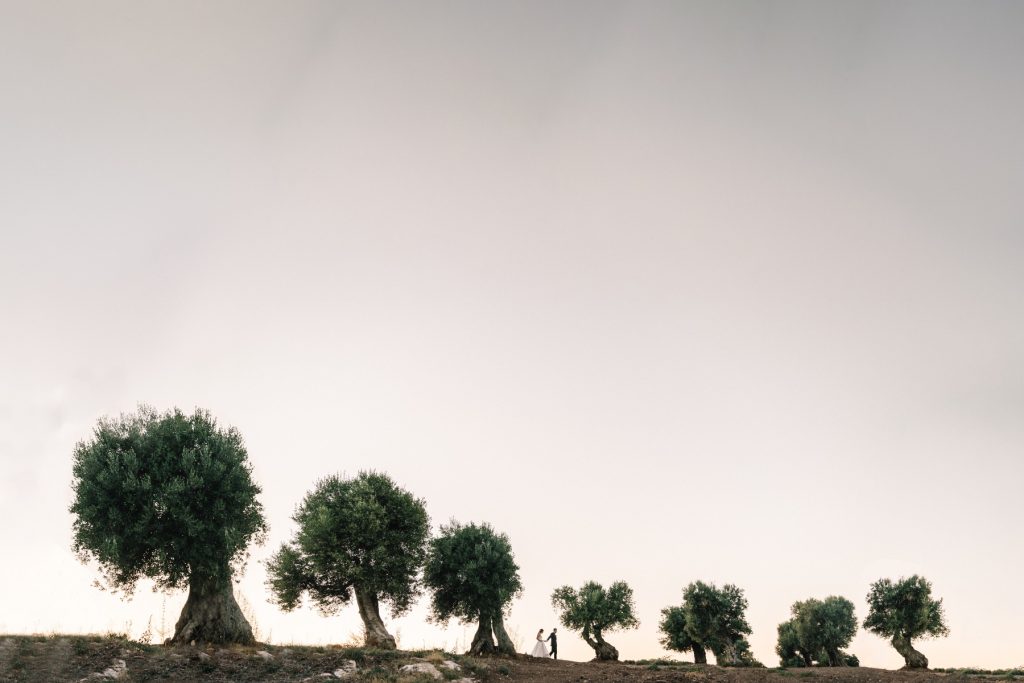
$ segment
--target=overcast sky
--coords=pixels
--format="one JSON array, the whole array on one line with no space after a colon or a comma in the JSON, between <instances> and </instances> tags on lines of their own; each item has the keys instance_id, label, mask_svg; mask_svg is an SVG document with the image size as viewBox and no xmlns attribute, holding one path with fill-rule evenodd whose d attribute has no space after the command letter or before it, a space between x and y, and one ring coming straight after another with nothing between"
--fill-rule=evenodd
<instances>
[{"instance_id":1,"label":"overcast sky","mask_svg":"<svg viewBox=\"0 0 1024 683\"><path fill-rule=\"evenodd\" d=\"M80 565L71 553L71 453L99 418L149 403L159 408L204 406L245 436L272 531L238 587L262 636L278 642L337 643L360 631L355 607L328 619L309 609L285 615L268 603L261 560L293 533L292 509L320 475L379 468L427 501L432 521L487 521L510 536L526 590L507 621L526 649L533 632L557 625L548 598L557 585L627 580L635 590L641 627L609 638L627 659L659 656L657 617L692 580L736 583L747 591L754 654L774 666L775 629L795 600L837 594L853 599L862 620L871 581L922 572L945 600L951 636L919 646L935 667L1024 665L1021 585L1024 457L1024 2L947 2L256 2L239 2L1 2L0 7L0 460L0 631L142 631L149 617L171 629L185 598L140 592L130 604L92 588L96 568ZM426 624L424 602L409 617L387 621L405 646L466 647L473 629ZM897 667L903 661L883 639L861 632L850 648L867 665ZM578 636L563 632L560 649L569 660L593 656Z\"/></svg>"}]
</instances>

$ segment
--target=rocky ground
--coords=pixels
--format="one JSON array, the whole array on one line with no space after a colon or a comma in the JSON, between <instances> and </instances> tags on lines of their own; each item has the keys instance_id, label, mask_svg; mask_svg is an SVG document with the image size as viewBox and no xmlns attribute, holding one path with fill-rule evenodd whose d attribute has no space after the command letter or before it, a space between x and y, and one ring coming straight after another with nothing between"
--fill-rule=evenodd
<instances>
[{"instance_id":1,"label":"rocky ground","mask_svg":"<svg viewBox=\"0 0 1024 683\"><path fill-rule=\"evenodd\" d=\"M125 681L168 682L172 681L223 682L285 682L347 680L356 683L426 683L430 681L454 681L460 683L530 682L561 683L605 683L635 681L643 683L751 683L757 681L778 682L802 679L848 683L916 683L976 680L1012 680L1012 673L997 676L961 673L887 671L867 668L841 669L729 669L664 662L608 664L542 660L521 656L514 658L471 658L435 652L392 652L334 647L275 646L239 647L180 647L145 645L114 636L0 636L0 682L39 683Z\"/></svg>"}]
</instances>

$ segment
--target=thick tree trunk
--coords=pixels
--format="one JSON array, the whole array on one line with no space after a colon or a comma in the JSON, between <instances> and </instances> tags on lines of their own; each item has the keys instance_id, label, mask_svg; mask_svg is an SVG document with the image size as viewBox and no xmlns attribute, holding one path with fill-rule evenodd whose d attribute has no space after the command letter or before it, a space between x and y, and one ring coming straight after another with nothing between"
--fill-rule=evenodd
<instances>
[{"instance_id":1,"label":"thick tree trunk","mask_svg":"<svg viewBox=\"0 0 1024 683\"><path fill-rule=\"evenodd\" d=\"M251 627L243 615L234 597L230 579L218 581L193 577L190 583L189 594L175 627L174 636L167 642L173 644L206 643L222 644L226 643L253 644L255 641Z\"/></svg>"},{"instance_id":2,"label":"thick tree trunk","mask_svg":"<svg viewBox=\"0 0 1024 683\"><path fill-rule=\"evenodd\" d=\"M365 641L365 647L389 650L397 649L397 644L393 636L388 633L380 616L378 599L376 594L356 587L354 591L355 593L360 616L364 625Z\"/></svg>"},{"instance_id":3,"label":"thick tree trunk","mask_svg":"<svg viewBox=\"0 0 1024 683\"><path fill-rule=\"evenodd\" d=\"M840 654L838 650L826 649L828 660L828 665L831 667L840 667L845 666L845 662Z\"/></svg>"},{"instance_id":4,"label":"thick tree trunk","mask_svg":"<svg viewBox=\"0 0 1024 683\"><path fill-rule=\"evenodd\" d=\"M813 667L813 659L810 653L802 650L798 650L799 654L802 658L806 667Z\"/></svg>"},{"instance_id":5,"label":"thick tree trunk","mask_svg":"<svg viewBox=\"0 0 1024 683\"><path fill-rule=\"evenodd\" d=\"M704 647L700 645L694 644L693 647L693 652L695 664L707 664L707 657L706 652Z\"/></svg>"},{"instance_id":6,"label":"thick tree trunk","mask_svg":"<svg viewBox=\"0 0 1024 683\"><path fill-rule=\"evenodd\" d=\"M491 618L489 614L481 613L478 628L471 644L469 654L476 656L493 654L496 650L493 639L492 632Z\"/></svg>"},{"instance_id":7,"label":"thick tree trunk","mask_svg":"<svg viewBox=\"0 0 1024 683\"><path fill-rule=\"evenodd\" d=\"M503 615L499 612L492 620L492 629L497 641L497 649L500 653L514 656L516 652L515 646L508 634L503 623Z\"/></svg>"},{"instance_id":8,"label":"thick tree trunk","mask_svg":"<svg viewBox=\"0 0 1024 683\"><path fill-rule=\"evenodd\" d=\"M595 660L604 661L618 661L619 654L617 649L603 639L600 629L594 629L593 636L591 636L591 628L588 626L584 628L582 635L585 641L595 652Z\"/></svg>"},{"instance_id":9,"label":"thick tree trunk","mask_svg":"<svg viewBox=\"0 0 1024 683\"><path fill-rule=\"evenodd\" d=\"M910 639L903 636L898 635L893 637L892 642L893 647L904 657L906 665L905 668L912 669L928 669L928 660L923 654L917 651L912 647Z\"/></svg>"}]
</instances>

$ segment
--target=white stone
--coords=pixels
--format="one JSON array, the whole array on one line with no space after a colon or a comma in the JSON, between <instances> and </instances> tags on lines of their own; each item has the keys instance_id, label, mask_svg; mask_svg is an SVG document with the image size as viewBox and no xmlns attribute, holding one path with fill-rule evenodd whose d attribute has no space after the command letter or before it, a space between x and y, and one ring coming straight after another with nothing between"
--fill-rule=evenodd
<instances>
[{"instance_id":1,"label":"white stone","mask_svg":"<svg viewBox=\"0 0 1024 683\"><path fill-rule=\"evenodd\" d=\"M347 678L356 675L358 668L357 663L353 660L345 660L340 667L333 671L333 676L340 679Z\"/></svg>"},{"instance_id":2,"label":"white stone","mask_svg":"<svg viewBox=\"0 0 1024 683\"><path fill-rule=\"evenodd\" d=\"M110 679L120 679L126 676L127 672L127 667L125 661L122 659L115 659L113 665L102 672L102 677Z\"/></svg>"},{"instance_id":3,"label":"white stone","mask_svg":"<svg viewBox=\"0 0 1024 683\"><path fill-rule=\"evenodd\" d=\"M442 674L433 664L422 662L402 666L400 669L400 673L407 674L425 674L430 676L435 679L442 679Z\"/></svg>"},{"instance_id":4,"label":"white stone","mask_svg":"<svg viewBox=\"0 0 1024 683\"><path fill-rule=\"evenodd\" d=\"M266 651L257 651L254 655L266 661L272 660L274 658L273 655Z\"/></svg>"},{"instance_id":5,"label":"white stone","mask_svg":"<svg viewBox=\"0 0 1024 683\"><path fill-rule=\"evenodd\" d=\"M446 660L441 663L441 668L457 671L461 669L459 664L451 660Z\"/></svg>"},{"instance_id":6,"label":"white stone","mask_svg":"<svg viewBox=\"0 0 1024 683\"><path fill-rule=\"evenodd\" d=\"M202 660L203 661L209 660L212 658L211 657L208 653L204 652L199 652L198 655L198 659Z\"/></svg>"}]
</instances>

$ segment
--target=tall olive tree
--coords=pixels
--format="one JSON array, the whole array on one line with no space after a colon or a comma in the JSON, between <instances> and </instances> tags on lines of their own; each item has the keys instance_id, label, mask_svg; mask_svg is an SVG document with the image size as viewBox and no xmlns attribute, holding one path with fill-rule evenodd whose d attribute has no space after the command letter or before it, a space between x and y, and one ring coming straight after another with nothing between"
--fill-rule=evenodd
<instances>
[{"instance_id":1,"label":"tall olive tree","mask_svg":"<svg viewBox=\"0 0 1024 683\"><path fill-rule=\"evenodd\" d=\"M661 645L667 649L682 652L693 652L695 663L706 664L706 653L702 645L692 637L686 626L686 614L683 607L676 606L663 609L659 629L662 634Z\"/></svg>"},{"instance_id":2,"label":"tall olive tree","mask_svg":"<svg viewBox=\"0 0 1024 683\"><path fill-rule=\"evenodd\" d=\"M747 602L741 589L731 584L726 584L720 589L713 584L697 581L686 587L683 593L683 608L687 632L691 638L705 649L710 649L715 655L718 664L724 666L743 666L760 665L753 657L745 635L752 633L745 617Z\"/></svg>"},{"instance_id":3,"label":"tall olive tree","mask_svg":"<svg viewBox=\"0 0 1024 683\"><path fill-rule=\"evenodd\" d=\"M636 628L639 624L636 615L632 589L623 581L614 582L606 589L599 583L588 581L578 591L567 585L557 588L551 596L552 604L559 613L561 622L567 628L581 631L584 641L595 650L596 660L617 661L619 654L616 648L604 640L603 635L611 630Z\"/></svg>"},{"instance_id":4,"label":"tall olive tree","mask_svg":"<svg viewBox=\"0 0 1024 683\"><path fill-rule=\"evenodd\" d=\"M864 622L864 628L880 636L891 639L892 646L905 658L906 668L928 668L927 657L912 647L912 639L944 636L948 635L949 630L945 622L942 600L933 599L931 595L932 585L923 577L914 575L894 582L889 579L881 579L873 583L867 598L869 613Z\"/></svg>"},{"instance_id":5,"label":"tall olive tree","mask_svg":"<svg viewBox=\"0 0 1024 683\"><path fill-rule=\"evenodd\" d=\"M277 604L285 610L295 609L305 594L325 614L334 613L349 602L354 594L364 627L366 647L396 649L396 641L385 627L380 614L380 601L387 603L394 616L407 612L418 593L417 575L424 562L429 531L429 521L424 502L398 486L384 473L362 472L350 480L332 476L320 480L299 506L292 518L299 527L292 541L283 545L268 562L268 585Z\"/></svg>"},{"instance_id":6,"label":"tall olive tree","mask_svg":"<svg viewBox=\"0 0 1024 683\"><path fill-rule=\"evenodd\" d=\"M424 572L424 583L432 591L431 608L433 621L443 623L454 617L467 624L477 622L478 626L470 647L470 654L477 655L498 652L515 655L515 647L504 626L503 619L510 602L522 592L522 586L509 539L506 535L496 533L489 524L463 524L453 521L441 527L439 535L430 541Z\"/></svg>"},{"instance_id":7,"label":"tall olive tree","mask_svg":"<svg viewBox=\"0 0 1024 683\"><path fill-rule=\"evenodd\" d=\"M253 632L240 610L232 592L232 577L242 569L250 543L263 541L267 528L242 437L234 428L221 428L209 413L199 409L189 416L176 409L163 413L142 405L136 413L99 421L91 438L80 442L74 450L73 479L74 550L84 562L96 560L109 586L130 594L141 577L153 579L158 589L170 590L189 587L188 597L170 642L253 643Z\"/></svg>"}]
</instances>

